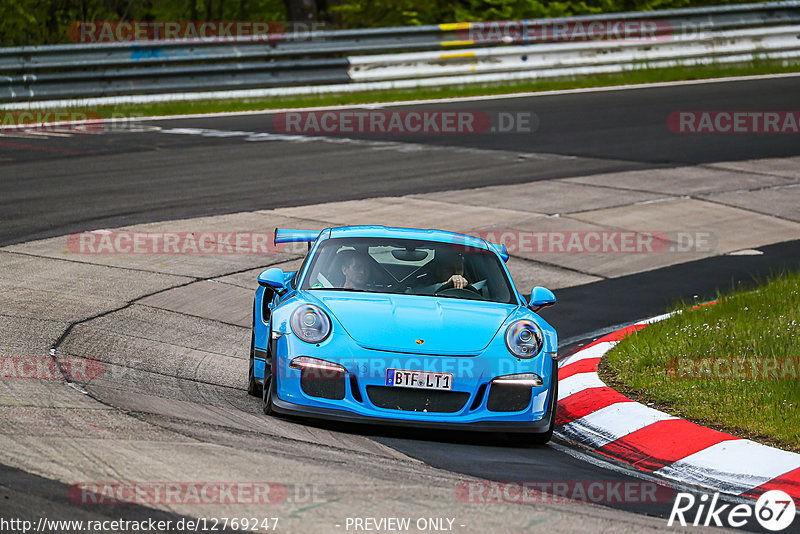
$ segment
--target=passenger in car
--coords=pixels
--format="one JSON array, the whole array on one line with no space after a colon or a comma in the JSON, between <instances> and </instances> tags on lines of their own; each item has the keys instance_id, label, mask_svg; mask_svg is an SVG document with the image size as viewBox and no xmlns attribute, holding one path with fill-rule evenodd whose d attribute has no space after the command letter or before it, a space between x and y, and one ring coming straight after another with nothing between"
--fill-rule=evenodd
<instances>
[{"instance_id":1,"label":"passenger in car","mask_svg":"<svg viewBox=\"0 0 800 534\"><path fill-rule=\"evenodd\" d=\"M372 286L370 275L371 267L369 259L359 252L355 250L346 250L338 253L343 256L341 265L341 269L345 278L342 287L345 288L366 290Z\"/></svg>"}]
</instances>

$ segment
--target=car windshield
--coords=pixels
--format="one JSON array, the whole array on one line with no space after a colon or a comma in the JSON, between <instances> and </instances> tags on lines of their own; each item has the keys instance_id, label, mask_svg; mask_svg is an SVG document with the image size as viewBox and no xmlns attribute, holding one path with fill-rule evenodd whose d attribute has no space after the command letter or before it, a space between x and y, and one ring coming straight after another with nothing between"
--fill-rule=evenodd
<instances>
[{"instance_id":1,"label":"car windshield","mask_svg":"<svg viewBox=\"0 0 800 534\"><path fill-rule=\"evenodd\" d=\"M447 298L455 298L510 303L515 303L514 290L498 257L487 250L456 244L421 240L362 238L333 238L322 242L316 251L302 285L303 290L336 290L360 292L398 293Z\"/></svg>"}]
</instances>

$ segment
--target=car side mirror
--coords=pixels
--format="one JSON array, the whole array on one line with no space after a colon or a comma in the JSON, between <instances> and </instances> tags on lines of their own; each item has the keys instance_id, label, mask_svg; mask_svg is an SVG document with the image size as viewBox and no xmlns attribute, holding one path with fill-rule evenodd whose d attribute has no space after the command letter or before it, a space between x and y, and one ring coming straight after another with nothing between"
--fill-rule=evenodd
<instances>
[{"instance_id":1,"label":"car side mirror","mask_svg":"<svg viewBox=\"0 0 800 534\"><path fill-rule=\"evenodd\" d=\"M261 272L258 277L258 284L263 287L272 289L281 294L287 290L283 270L276 268L270 268Z\"/></svg>"},{"instance_id":2,"label":"car side mirror","mask_svg":"<svg viewBox=\"0 0 800 534\"><path fill-rule=\"evenodd\" d=\"M534 311L537 311L542 308L554 305L556 301L556 297L552 291L544 287L535 286L532 291L529 303L529 307Z\"/></svg>"}]
</instances>

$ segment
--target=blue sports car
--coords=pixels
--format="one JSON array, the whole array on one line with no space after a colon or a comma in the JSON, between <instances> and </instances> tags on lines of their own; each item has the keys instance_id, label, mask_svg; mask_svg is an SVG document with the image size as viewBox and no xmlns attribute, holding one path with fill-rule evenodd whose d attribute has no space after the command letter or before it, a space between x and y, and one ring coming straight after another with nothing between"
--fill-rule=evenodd
<instances>
[{"instance_id":1,"label":"blue sports car","mask_svg":"<svg viewBox=\"0 0 800 534\"><path fill-rule=\"evenodd\" d=\"M516 290L505 264L509 257L505 247L475 237L443 231L377 226L350 226L314 231L275 229L275 243L306 242L310 249L299 271L287 272L271 267L260 274L254 303L248 393L262 397L264 414L285 414L344 421L502 432L527 432L534 443L546 443L552 436L557 398L557 332L535 312L556 302L551 290L535 286L528 301Z\"/></svg>"}]
</instances>

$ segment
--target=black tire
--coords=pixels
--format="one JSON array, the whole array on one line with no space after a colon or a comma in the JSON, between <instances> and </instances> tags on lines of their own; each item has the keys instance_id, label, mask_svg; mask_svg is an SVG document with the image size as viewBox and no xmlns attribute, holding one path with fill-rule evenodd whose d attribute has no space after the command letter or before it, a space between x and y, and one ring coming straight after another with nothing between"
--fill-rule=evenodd
<instances>
[{"instance_id":1,"label":"black tire","mask_svg":"<svg viewBox=\"0 0 800 534\"><path fill-rule=\"evenodd\" d=\"M273 392L274 381L272 376L264 378L266 383L263 389L263 393L262 397L263 401L263 413L266 415L273 415L272 391Z\"/></svg>"},{"instance_id":2,"label":"black tire","mask_svg":"<svg viewBox=\"0 0 800 534\"><path fill-rule=\"evenodd\" d=\"M264 383L262 390L262 407L264 415L273 415L273 405L272 398L275 385L275 379L274 368L275 359L271 354L273 346L272 337L272 332L270 327L268 341L269 339L269 345L267 353L267 361L265 366Z\"/></svg>"},{"instance_id":3,"label":"black tire","mask_svg":"<svg viewBox=\"0 0 800 534\"><path fill-rule=\"evenodd\" d=\"M552 388L551 389L551 405L550 409L551 413L551 418L548 430L543 433L532 434L529 440L531 444L539 446L547 444L552 439L557 415L558 401L558 368L557 361L554 361L552 370L551 379Z\"/></svg>"},{"instance_id":4,"label":"black tire","mask_svg":"<svg viewBox=\"0 0 800 534\"><path fill-rule=\"evenodd\" d=\"M553 435L555 418L555 414L552 414L550 424L548 429L546 432L542 433L531 434L529 441L532 445L541 446L547 444L551 440Z\"/></svg>"},{"instance_id":5,"label":"black tire","mask_svg":"<svg viewBox=\"0 0 800 534\"><path fill-rule=\"evenodd\" d=\"M247 391L250 396L262 397L263 391L262 385L255 379L254 372L254 364L255 360L254 355L254 330L251 336L250 354L249 365L248 382Z\"/></svg>"}]
</instances>

